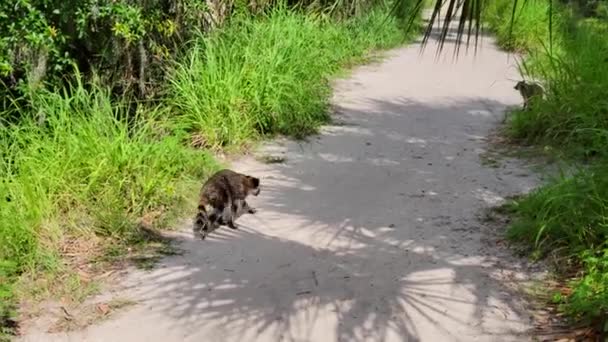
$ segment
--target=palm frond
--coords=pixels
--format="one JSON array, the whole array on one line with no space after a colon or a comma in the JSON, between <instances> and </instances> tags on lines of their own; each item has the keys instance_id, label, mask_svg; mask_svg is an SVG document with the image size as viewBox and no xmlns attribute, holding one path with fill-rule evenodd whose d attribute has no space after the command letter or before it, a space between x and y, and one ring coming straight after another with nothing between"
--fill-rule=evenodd
<instances>
[{"instance_id":1,"label":"palm frond","mask_svg":"<svg viewBox=\"0 0 608 342\"><path fill-rule=\"evenodd\" d=\"M474 38L475 53L477 50L482 29L483 15L485 6L488 0L433 0L433 4L430 12L422 41L422 48L424 49L432 35L435 24L439 27L437 50L438 54L442 52L449 33L451 29L456 30L455 50L454 53L455 56L459 54L463 43L466 44L467 52L471 42L471 38ZM513 6L510 23L510 33L515 23L515 15L519 0L513 0ZM420 9L425 0L415 0L416 4L415 8ZM420 14L418 10L411 12L412 17ZM552 9L552 0L549 0L550 4L550 12ZM453 21L457 21L457 25L452 27ZM525 6L528 0L524 0L523 5ZM407 1L409 0L397 0L397 2ZM467 37L466 41L462 38L466 35ZM441 10L445 9L443 16Z\"/></svg>"}]
</instances>

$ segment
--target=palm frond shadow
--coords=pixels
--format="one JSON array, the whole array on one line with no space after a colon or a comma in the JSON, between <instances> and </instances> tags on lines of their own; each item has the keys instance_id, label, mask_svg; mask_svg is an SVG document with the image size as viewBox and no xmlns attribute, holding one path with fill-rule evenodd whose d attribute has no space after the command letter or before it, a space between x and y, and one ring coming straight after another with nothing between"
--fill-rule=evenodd
<instances>
[{"instance_id":1,"label":"palm frond shadow","mask_svg":"<svg viewBox=\"0 0 608 342\"><path fill-rule=\"evenodd\" d=\"M444 215L455 208L452 203L416 198L406 184L418 177L428 182L435 191L440 192L450 185L442 182L427 163L408 154L407 161L387 154L380 164L375 157L356 159L349 155L339 155L337 144L365 144L365 140L374 138L374 146L406 145L415 153L424 145L458 146L471 139L465 127L449 140L440 132L430 137L406 137L370 125L368 130L358 129L361 123L346 117L352 125L335 127L334 133L322 136L323 144L318 147L312 142L286 164L259 165L259 169L247 171L262 176L264 185L258 214L245 216L238 220L239 230L219 229L202 242L186 236L180 239L181 247L189 253L167 258L159 269L143 275L134 290L141 294L143 302L154 303L147 310L152 310L176 323L172 328L189 337L200 331L221 331L222 341L255 341L272 336L276 341L316 340L319 326L329 327L333 334L322 337L328 341L385 341L391 339L418 341L422 331L435 331L442 336L456 336L463 327L475 326L491 338L515 334L511 327L521 320L521 305L510 299L508 289L489 275L489 255L459 248L480 235L481 224L472 218L477 194L467 194L458 200L466 214L447 224ZM437 107L407 99L397 102L367 100L375 110L367 113L375 122L409 120L408 112L421 110L449 121L455 116L469 115L471 124L478 124L479 118L471 115L472 109L499 105L483 99ZM360 197L346 195L339 189L352 189L358 185L373 192L374 196ZM425 201L431 201L432 212L425 212L417 205ZM390 208L398 209L398 214L388 214ZM445 225L460 232L444 231ZM504 307L495 306L496 301L507 303ZM386 182L391 177L399 181L393 184ZM317 177L330 172L335 177ZM348 179L338 176L349 173ZM305 173L299 170L318 170ZM333 210L319 210L322 206Z\"/></svg>"},{"instance_id":2,"label":"palm frond shadow","mask_svg":"<svg viewBox=\"0 0 608 342\"><path fill-rule=\"evenodd\" d=\"M264 253L254 259L244 258L242 265L235 265L233 269L217 269L210 260L201 262L199 266L191 265L183 277L175 277L174 270L183 266L176 258L164 265L165 272L154 272L154 279L147 278L146 282L161 284L164 290L149 291L162 314L180 320L195 320L197 329L207 325L230 332L230 340L256 341L256 335L269 332L278 339L297 340L296 336L310 336L321 318L329 310L336 312L336 340L359 341L385 341L390 333L400 336L405 340L418 341L418 326L429 326L451 336L451 328L441 326L448 321L450 326L464 326L483 323L486 308L493 308L489 301L499 295L490 289L500 287L488 278L488 286L476 287L474 296L467 298L455 298L447 294L452 286L476 286L478 273L483 272L478 266L456 266L449 261L436 258L429 252L415 252L405 247L378 243L377 238L364 237L360 227L343 232L353 244L366 244L363 248L340 248L331 251L272 237L242 226L238 232L222 232L209 240L214 244L233 244L240 239ZM264 263L275 257L286 261L272 269L266 267L254 277L242 276L241 268L254 267L251 263ZM434 270L451 269L454 276L436 278L431 275L408 277L419 272L433 274L433 269L416 265L427 265L429 259L434 260ZM475 308L473 315L448 312L444 307L446 302L460 303ZM368 268L374 272L361 272L360 265L374 263L374 259L400 259L385 269L380 263ZM296 266L296 260L309 259L315 256L323 256L323 261L318 260L307 267ZM486 331L494 337L512 333L505 331ZM286 289L292 293L289 297L278 293ZM189 325L173 327L187 330Z\"/></svg>"}]
</instances>

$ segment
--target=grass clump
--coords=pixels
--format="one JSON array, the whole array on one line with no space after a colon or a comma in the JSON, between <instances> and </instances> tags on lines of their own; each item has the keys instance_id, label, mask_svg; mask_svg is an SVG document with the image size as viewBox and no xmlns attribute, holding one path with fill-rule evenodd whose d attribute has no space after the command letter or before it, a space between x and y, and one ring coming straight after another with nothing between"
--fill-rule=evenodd
<instances>
[{"instance_id":1,"label":"grass clump","mask_svg":"<svg viewBox=\"0 0 608 342\"><path fill-rule=\"evenodd\" d=\"M557 271L564 279L566 291L557 293L554 298L561 310L570 315L574 320L596 325L601 329L608 313L608 221L608 161L603 161L587 170L582 170L570 177L563 176L555 179L549 184L518 200L512 201L511 206L516 218L507 233L510 239L524 243L536 258L550 255L557 260Z\"/></svg>"},{"instance_id":2,"label":"grass clump","mask_svg":"<svg viewBox=\"0 0 608 342\"><path fill-rule=\"evenodd\" d=\"M316 131L319 125L328 120L327 109L330 87L327 79L347 64L359 61L372 49L392 47L404 39L392 17L383 25L387 10L374 10L368 15L341 22L301 14L278 7L263 18L237 17L231 25L217 34L199 40L170 76L171 100L179 112L179 122L182 128L199 134L206 147L216 148L222 146L239 145L256 138L279 133L299 138Z\"/></svg>"},{"instance_id":3,"label":"grass clump","mask_svg":"<svg viewBox=\"0 0 608 342\"><path fill-rule=\"evenodd\" d=\"M514 202L516 211L520 219L512 225L508 233L510 237L525 242L534 248L546 252L553 252L567 249L567 254L575 255L584 251L591 247L602 248L608 238L608 229L605 223L608 218L608 197L604 196L602 191L608 191L608 180L603 177L608 170L608 163L603 163L588 170L579 171L575 176L562 176L554 179L549 184Z\"/></svg>"}]
</instances>

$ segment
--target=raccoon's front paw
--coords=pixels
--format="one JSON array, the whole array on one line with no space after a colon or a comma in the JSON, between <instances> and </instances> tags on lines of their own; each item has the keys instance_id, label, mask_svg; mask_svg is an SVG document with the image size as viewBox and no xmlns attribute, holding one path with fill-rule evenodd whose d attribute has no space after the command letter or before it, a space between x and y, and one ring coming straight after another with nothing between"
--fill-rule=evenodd
<instances>
[{"instance_id":1,"label":"raccoon's front paw","mask_svg":"<svg viewBox=\"0 0 608 342\"><path fill-rule=\"evenodd\" d=\"M227 226L232 229L236 229L235 230L239 228L232 222L228 222Z\"/></svg>"}]
</instances>

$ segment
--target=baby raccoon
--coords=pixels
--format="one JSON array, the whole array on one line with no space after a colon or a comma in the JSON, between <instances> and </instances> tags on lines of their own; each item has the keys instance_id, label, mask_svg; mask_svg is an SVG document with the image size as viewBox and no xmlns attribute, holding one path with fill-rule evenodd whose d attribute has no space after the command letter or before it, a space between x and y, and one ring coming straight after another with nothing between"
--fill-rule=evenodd
<instances>
[{"instance_id":1,"label":"baby raccoon","mask_svg":"<svg viewBox=\"0 0 608 342\"><path fill-rule=\"evenodd\" d=\"M202 187L198 207L198 211L194 221L193 230L194 234L203 239L220 225L225 224L233 229L237 229L234 221L237 215L243 212L254 214L257 210L249 206L245 199L250 194L257 196L260 191L260 183L259 179L248 175L241 174L231 170L224 169L217 172L208 179Z\"/></svg>"},{"instance_id":2,"label":"baby raccoon","mask_svg":"<svg viewBox=\"0 0 608 342\"><path fill-rule=\"evenodd\" d=\"M528 83L524 81L520 81L515 85L514 89L519 91L524 100L523 109L527 109L531 99L537 97L542 97L544 93L544 89L539 84L535 83Z\"/></svg>"}]
</instances>

